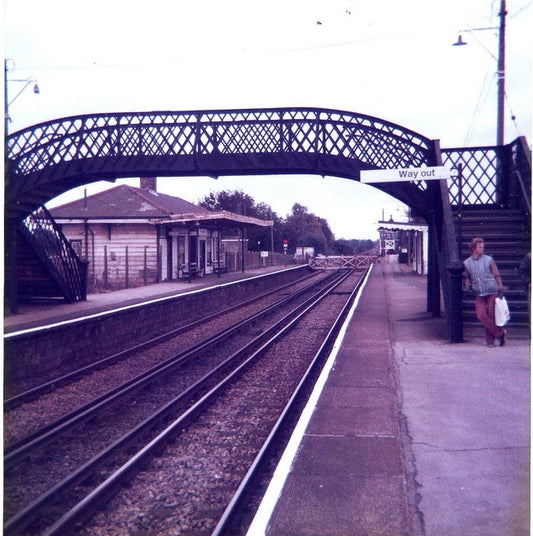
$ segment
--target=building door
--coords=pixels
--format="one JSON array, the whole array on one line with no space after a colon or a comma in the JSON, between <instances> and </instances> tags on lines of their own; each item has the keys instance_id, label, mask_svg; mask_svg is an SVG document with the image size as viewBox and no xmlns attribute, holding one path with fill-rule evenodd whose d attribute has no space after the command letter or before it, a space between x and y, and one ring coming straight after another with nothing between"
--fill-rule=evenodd
<instances>
[{"instance_id":1,"label":"building door","mask_svg":"<svg viewBox=\"0 0 533 536\"><path fill-rule=\"evenodd\" d=\"M205 274L206 264L206 241L204 240L200 240L199 257L200 255L198 268L203 271L204 275Z\"/></svg>"},{"instance_id":2,"label":"building door","mask_svg":"<svg viewBox=\"0 0 533 536\"><path fill-rule=\"evenodd\" d=\"M183 277L183 271L185 268L186 259L185 236L177 236L177 257L176 255L177 263L176 261L178 277L180 278Z\"/></svg>"},{"instance_id":3,"label":"building door","mask_svg":"<svg viewBox=\"0 0 533 536\"><path fill-rule=\"evenodd\" d=\"M190 259L188 259L191 264L196 264L198 261L198 241L197 236L193 235L190 236L189 258Z\"/></svg>"}]
</instances>

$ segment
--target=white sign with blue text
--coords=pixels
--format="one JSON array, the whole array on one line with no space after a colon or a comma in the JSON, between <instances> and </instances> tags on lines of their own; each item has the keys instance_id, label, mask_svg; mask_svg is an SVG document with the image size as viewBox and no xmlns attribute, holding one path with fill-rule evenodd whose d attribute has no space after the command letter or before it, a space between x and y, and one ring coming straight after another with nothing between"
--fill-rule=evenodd
<instances>
[{"instance_id":1,"label":"white sign with blue text","mask_svg":"<svg viewBox=\"0 0 533 536\"><path fill-rule=\"evenodd\" d=\"M360 174L361 182L366 183L391 182L411 181L434 180L446 180L450 178L450 170L444 166L438 166L434 167L408 168L369 170L362 170Z\"/></svg>"}]
</instances>

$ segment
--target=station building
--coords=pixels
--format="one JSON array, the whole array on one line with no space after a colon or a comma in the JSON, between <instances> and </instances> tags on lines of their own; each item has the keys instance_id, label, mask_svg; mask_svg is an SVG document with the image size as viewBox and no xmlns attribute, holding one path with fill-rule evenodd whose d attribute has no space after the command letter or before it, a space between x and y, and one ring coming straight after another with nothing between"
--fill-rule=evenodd
<instances>
[{"instance_id":1,"label":"station building","mask_svg":"<svg viewBox=\"0 0 533 536\"><path fill-rule=\"evenodd\" d=\"M428 227L426 224L413 222L396 222L391 219L387 222L383 221L378 221L379 243L379 256L396 260L402 264L406 264L412 267L413 271L421 275L427 275L428 255Z\"/></svg>"},{"instance_id":2,"label":"station building","mask_svg":"<svg viewBox=\"0 0 533 536\"><path fill-rule=\"evenodd\" d=\"M134 287L164 281L188 278L227 271L230 267L222 239L223 230L234 229L243 240L245 228L256 226L272 226L274 222L245 216L225 211L214 212L177 197L157 192L156 177L140 179L140 188L122 185L49 210L51 214L78 255L88 263L88 291ZM244 260L244 247L243 241L241 251Z\"/></svg>"}]
</instances>

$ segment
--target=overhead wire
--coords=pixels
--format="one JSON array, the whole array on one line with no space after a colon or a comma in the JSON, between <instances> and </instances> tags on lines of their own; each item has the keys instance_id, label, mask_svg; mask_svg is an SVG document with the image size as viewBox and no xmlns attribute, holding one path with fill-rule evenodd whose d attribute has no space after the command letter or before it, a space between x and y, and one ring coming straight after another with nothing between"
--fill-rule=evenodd
<instances>
[{"instance_id":1,"label":"overhead wire","mask_svg":"<svg viewBox=\"0 0 533 536\"><path fill-rule=\"evenodd\" d=\"M490 92L490 67L486 73L484 78L472 116L465 138L464 143L466 145L474 134L474 130L482 109L484 107Z\"/></svg>"}]
</instances>

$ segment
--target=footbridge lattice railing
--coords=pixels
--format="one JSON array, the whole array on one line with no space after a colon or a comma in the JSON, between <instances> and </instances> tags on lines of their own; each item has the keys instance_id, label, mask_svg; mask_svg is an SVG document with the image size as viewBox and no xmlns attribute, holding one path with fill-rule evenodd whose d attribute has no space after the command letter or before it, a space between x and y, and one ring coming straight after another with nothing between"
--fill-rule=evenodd
<instances>
[{"instance_id":1,"label":"footbridge lattice railing","mask_svg":"<svg viewBox=\"0 0 533 536\"><path fill-rule=\"evenodd\" d=\"M478 205L520 209L527 214L531 214L531 164L530 151L526 139L521 137L504 146L485 146L442 149L443 165L452 169L452 177L449 183L449 197L452 207L466 207Z\"/></svg>"}]
</instances>

